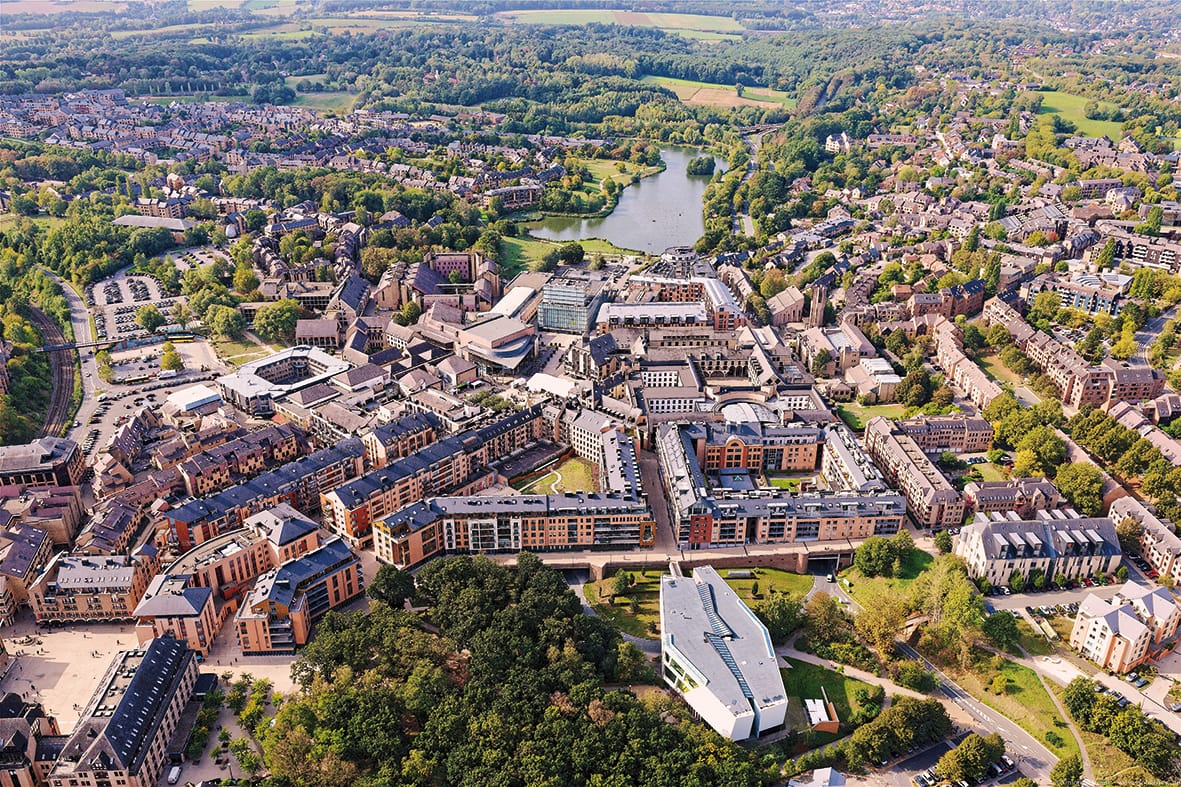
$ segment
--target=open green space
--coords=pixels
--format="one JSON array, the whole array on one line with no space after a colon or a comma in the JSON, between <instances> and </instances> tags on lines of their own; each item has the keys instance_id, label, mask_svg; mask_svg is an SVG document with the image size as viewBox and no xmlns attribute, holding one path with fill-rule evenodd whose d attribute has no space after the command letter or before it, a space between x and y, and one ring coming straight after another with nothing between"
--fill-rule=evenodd
<instances>
[{"instance_id":1,"label":"open green space","mask_svg":"<svg viewBox=\"0 0 1181 787\"><path fill-rule=\"evenodd\" d=\"M868 421L875 417L881 416L890 419L898 420L904 417L906 408L903 404L885 404L865 406L851 402L837 405L837 413L848 426L855 431L862 431Z\"/></svg>"},{"instance_id":2,"label":"open green space","mask_svg":"<svg viewBox=\"0 0 1181 787\"><path fill-rule=\"evenodd\" d=\"M585 491L595 491L597 487L594 464L584 459L575 457L563 462L548 473L525 486L521 491L527 493L544 494Z\"/></svg>"},{"instance_id":3,"label":"open green space","mask_svg":"<svg viewBox=\"0 0 1181 787\"><path fill-rule=\"evenodd\" d=\"M944 665L943 669L960 686L977 699L1015 722L1045 745L1059 758L1079 753L1079 745L1066 722L1061 719L1053 700L1030 668L980 650L974 650L972 669L966 670L954 665ZM991 683L997 673L1007 678L1006 690L999 695L991 690Z\"/></svg>"},{"instance_id":4,"label":"open green space","mask_svg":"<svg viewBox=\"0 0 1181 787\"><path fill-rule=\"evenodd\" d=\"M582 25L594 23L611 24L616 22L614 11L608 10L567 9L565 10L518 10L498 13L497 16L508 21L529 24L568 25Z\"/></svg>"},{"instance_id":5,"label":"open green space","mask_svg":"<svg viewBox=\"0 0 1181 787\"><path fill-rule=\"evenodd\" d=\"M235 366L264 357L271 353L271 349L252 341L248 337L240 340L228 339L223 337L210 339L219 357L227 363Z\"/></svg>"},{"instance_id":6,"label":"open green space","mask_svg":"<svg viewBox=\"0 0 1181 787\"><path fill-rule=\"evenodd\" d=\"M774 568L751 567L722 569L718 572L728 584L749 606L773 593L786 593L800 595L806 594L813 584L813 576L797 574ZM750 579L730 578L733 571L751 571L755 576ZM759 594L757 598L752 594L753 587L757 582Z\"/></svg>"},{"instance_id":7,"label":"open green space","mask_svg":"<svg viewBox=\"0 0 1181 787\"><path fill-rule=\"evenodd\" d=\"M978 355L976 362L990 379L1000 383L1006 383L1012 386L1022 385L1022 378L1006 366L997 354Z\"/></svg>"},{"instance_id":8,"label":"open green space","mask_svg":"<svg viewBox=\"0 0 1181 787\"><path fill-rule=\"evenodd\" d=\"M735 85L727 85L660 76L646 75L640 81L661 86L671 89L684 104L720 107L782 105L790 107L795 105L795 100L785 92L763 87L744 87L740 97Z\"/></svg>"},{"instance_id":9,"label":"open green space","mask_svg":"<svg viewBox=\"0 0 1181 787\"><path fill-rule=\"evenodd\" d=\"M501 237L501 250L502 254L500 262L502 276L507 280L512 278L522 271L529 268L533 263L540 263L548 250L558 245L551 242L527 236L511 237L506 235Z\"/></svg>"},{"instance_id":10,"label":"open green space","mask_svg":"<svg viewBox=\"0 0 1181 787\"><path fill-rule=\"evenodd\" d=\"M808 699L823 699L822 689L832 703L843 726L847 726L850 715L861 707L854 696L858 688L871 689L869 684L823 667L791 658L785 658L790 668L781 670L788 703L788 728L795 730L808 730L810 726L804 708L804 701ZM838 739L841 735L813 733L810 742L814 745L820 745Z\"/></svg>"},{"instance_id":11,"label":"open green space","mask_svg":"<svg viewBox=\"0 0 1181 787\"><path fill-rule=\"evenodd\" d=\"M1038 114L1055 114L1073 123L1082 135L1092 137L1107 136L1117 142L1123 135L1121 122L1087 119L1084 113L1084 106L1091 99L1059 91L1041 91L1042 103ZM1115 109L1116 105L1106 102L1100 102L1100 107L1105 110Z\"/></svg>"},{"instance_id":12,"label":"open green space","mask_svg":"<svg viewBox=\"0 0 1181 787\"><path fill-rule=\"evenodd\" d=\"M801 479L797 478L781 477L768 477L767 480L771 487L786 489L794 491L800 491L801 485Z\"/></svg>"},{"instance_id":13,"label":"open green space","mask_svg":"<svg viewBox=\"0 0 1181 787\"><path fill-rule=\"evenodd\" d=\"M643 572L631 572L635 582L626 595L616 596L612 604L615 580L614 576L585 584L583 588L584 597L600 616L608 620L622 632L638 637L655 638L659 635L659 592L661 571L657 569L648 569Z\"/></svg>"},{"instance_id":14,"label":"open green space","mask_svg":"<svg viewBox=\"0 0 1181 787\"><path fill-rule=\"evenodd\" d=\"M846 589L853 598L863 606L871 606L878 597L889 596L905 597L911 583L934 562L934 557L929 553L920 549L914 549L903 562L901 573L895 577L864 577L856 567L851 567L840 573L841 581L847 581Z\"/></svg>"},{"instance_id":15,"label":"open green space","mask_svg":"<svg viewBox=\"0 0 1181 787\"><path fill-rule=\"evenodd\" d=\"M1032 656L1040 656L1049 655L1054 652L1054 648L1047 640L1044 635L1037 631L1023 617L1017 616L1017 623L1020 647L1028 654Z\"/></svg>"},{"instance_id":16,"label":"open green space","mask_svg":"<svg viewBox=\"0 0 1181 787\"><path fill-rule=\"evenodd\" d=\"M324 92L298 93L294 104L317 112L329 112L343 114L348 112L356 100L356 96L345 91L328 91Z\"/></svg>"},{"instance_id":17,"label":"open green space","mask_svg":"<svg viewBox=\"0 0 1181 787\"><path fill-rule=\"evenodd\" d=\"M973 469L978 472L984 482L993 482L1005 480L1005 475L1001 468L989 462L975 465L974 464Z\"/></svg>"},{"instance_id":18,"label":"open green space","mask_svg":"<svg viewBox=\"0 0 1181 787\"><path fill-rule=\"evenodd\" d=\"M46 216L27 217L11 213L0 214L0 230L8 229L16 226L21 219L25 219L33 222L41 226L46 229L49 229L63 223L66 219L44 215Z\"/></svg>"}]
</instances>

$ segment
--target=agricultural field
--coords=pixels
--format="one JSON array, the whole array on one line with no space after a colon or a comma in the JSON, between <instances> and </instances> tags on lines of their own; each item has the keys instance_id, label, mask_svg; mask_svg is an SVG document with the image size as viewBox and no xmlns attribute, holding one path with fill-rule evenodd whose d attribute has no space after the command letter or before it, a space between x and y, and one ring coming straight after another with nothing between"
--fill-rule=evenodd
<instances>
[{"instance_id":1,"label":"agricultural field","mask_svg":"<svg viewBox=\"0 0 1181 787\"><path fill-rule=\"evenodd\" d=\"M500 12L495 15L506 21L528 24L562 25L611 24L657 28L666 32L692 38L708 40L737 40L746 29L731 17L675 13L648 13L619 10L570 9L566 10L519 10Z\"/></svg>"},{"instance_id":2,"label":"agricultural field","mask_svg":"<svg viewBox=\"0 0 1181 787\"><path fill-rule=\"evenodd\" d=\"M68 12L86 13L107 12L122 12L128 8L128 2L108 2L104 0L3 0L3 11L8 14L54 14Z\"/></svg>"},{"instance_id":3,"label":"agricultural field","mask_svg":"<svg viewBox=\"0 0 1181 787\"><path fill-rule=\"evenodd\" d=\"M1117 142L1122 136L1122 124L1114 121L1094 120L1086 118L1084 114L1084 107L1089 99L1060 91L1041 91L1043 99L1039 114L1056 114L1073 123L1077 127L1080 134L1091 137L1107 136ZM1106 110L1112 109L1116 105L1101 101L1101 107Z\"/></svg>"},{"instance_id":4,"label":"agricultural field","mask_svg":"<svg viewBox=\"0 0 1181 787\"><path fill-rule=\"evenodd\" d=\"M738 95L736 86L649 75L643 77L641 81L662 86L671 89L682 103L689 105L727 108L739 106L751 106L767 108L771 106L794 106L795 102L787 93L769 88L755 87L744 87L742 96Z\"/></svg>"}]
</instances>

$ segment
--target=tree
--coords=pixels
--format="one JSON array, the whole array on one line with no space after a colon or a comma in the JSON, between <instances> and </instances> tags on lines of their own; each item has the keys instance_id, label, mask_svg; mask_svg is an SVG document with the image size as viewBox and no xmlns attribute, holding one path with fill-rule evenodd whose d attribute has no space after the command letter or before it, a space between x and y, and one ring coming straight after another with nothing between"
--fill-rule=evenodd
<instances>
[{"instance_id":1,"label":"tree","mask_svg":"<svg viewBox=\"0 0 1181 787\"><path fill-rule=\"evenodd\" d=\"M916 691L929 692L936 688L937 682L934 674L924 669L920 663L908 660L900 663L894 677L894 681L900 685Z\"/></svg>"},{"instance_id":2,"label":"tree","mask_svg":"<svg viewBox=\"0 0 1181 787\"><path fill-rule=\"evenodd\" d=\"M236 338L240 336L245 326L245 321L241 313L229 306L218 304L214 304L207 310L204 318L207 325L214 334L230 338Z\"/></svg>"},{"instance_id":3,"label":"tree","mask_svg":"<svg viewBox=\"0 0 1181 787\"><path fill-rule=\"evenodd\" d=\"M236 269L233 278L234 289L244 295L251 293L259 287L259 280L252 267L245 265L239 265Z\"/></svg>"},{"instance_id":4,"label":"tree","mask_svg":"<svg viewBox=\"0 0 1181 787\"><path fill-rule=\"evenodd\" d=\"M1081 787L1083 775L1083 771L1080 758L1077 754L1072 754L1062 758L1055 764L1050 773L1052 787Z\"/></svg>"},{"instance_id":5,"label":"tree","mask_svg":"<svg viewBox=\"0 0 1181 787\"><path fill-rule=\"evenodd\" d=\"M161 369L167 371L180 371L183 367L183 358L174 350L163 353L161 357Z\"/></svg>"},{"instance_id":6,"label":"tree","mask_svg":"<svg viewBox=\"0 0 1181 787\"><path fill-rule=\"evenodd\" d=\"M825 643L838 641L846 630L847 625L844 613L835 599L827 593L818 592L806 604L805 624L808 636L812 641Z\"/></svg>"},{"instance_id":7,"label":"tree","mask_svg":"<svg viewBox=\"0 0 1181 787\"><path fill-rule=\"evenodd\" d=\"M1089 516L1097 516L1102 509L1103 503L1102 497L1103 475L1099 468L1089 463L1071 463L1060 468L1054 482L1066 499L1078 510Z\"/></svg>"},{"instance_id":8,"label":"tree","mask_svg":"<svg viewBox=\"0 0 1181 787\"><path fill-rule=\"evenodd\" d=\"M982 627L983 634L996 645L1007 650L1014 650L1019 640L1019 634L1016 619L1013 614L1006 611L998 611L986 617L983 622Z\"/></svg>"},{"instance_id":9,"label":"tree","mask_svg":"<svg viewBox=\"0 0 1181 787\"><path fill-rule=\"evenodd\" d=\"M932 386L929 373L924 369L920 368L908 373L898 385L896 391L896 399L910 407L920 407L926 404L930 399Z\"/></svg>"},{"instance_id":10,"label":"tree","mask_svg":"<svg viewBox=\"0 0 1181 787\"><path fill-rule=\"evenodd\" d=\"M294 335L299 316L299 304L293 299L283 299L258 307L253 324L254 329L262 338L273 341L290 340Z\"/></svg>"},{"instance_id":11,"label":"tree","mask_svg":"<svg viewBox=\"0 0 1181 787\"><path fill-rule=\"evenodd\" d=\"M955 749L944 754L936 765L935 770L940 777L952 781L974 781L983 777L992 763L997 761L1004 753L1004 741L995 733L986 737L971 732Z\"/></svg>"},{"instance_id":12,"label":"tree","mask_svg":"<svg viewBox=\"0 0 1181 787\"><path fill-rule=\"evenodd\" d=\"M1014 571L1010 576L1009 585L1013 592L1021 593L1025 590L1026 584L1026 579L1020 572Z\"/></svg>"},{"instance_id":13,"label":"tree","mask_svg":"<svg viewBox=\"0 0 1181 787\"><path fill-rule=\"evenodd\" d=\"M612 588L613 592L613 596L617 596L626 595L633 583L631 576L628 572L620 570L616 573L613 579Z\"/></svg>"},{"instance_id":14,"label":"tree","mask_svg":"<svg viewBox=\"0 0 1181 787\"><path fill-rule=\"evenodd\" d=\"M372 599L386 604L395 609L401 609L407 600L413 596L415 591L414 577L411 573L389 565L381 565L367 588L367 595Z\"/></svg>"},{"instance_id":15,"label":"tree","mask_svg":"<svg viewBox=\"0 0 1181 787\"><path fill-rule=\"evenodd\" d=\"M570 265L580 264L585 258L585 251L583 246L579 242L576 241L563 244L558 251L558 258L562 263Z\"/></svg>"},{"instance_id":16,"label":"tree","mask_svg":"<svg viewBox=\"0 0 1181 787\"><path fill-rule=\"evenodd\" d=\"M832 360L831 353L826 349L821 349L814 355L810 370L813 376L818 377L825 377L827 374L827 368Z\"/></svg>"},{"instance_id":17,"label":"tree","mask_svg":"<svg viewBox=\"0 0 1181 787\"><path fill-rule=\"evenodd\" d=\"M862 639L884 656L888 657L893 653L894 642L906 618L906 610L901 600L894 595L880 597L876 603L866 608L857 615L854 620L855 629Z\"/></svg>"},{"instance_id":18,"label":"tree","mask_svg":"<svg viewBox=\"0 0 1181 787\"><path fill-rule=\"evenodd\" d=\"M141 307L137 312L136 317L136 322L148 332L153 333L167 321L155 305L149 304Z\"/></svg>"},{"instance_id":19,"label":"tree","mask_svg":"<svg viewBox=\"0 0 1181 787\"><path fill-rule=\"evenodd\" d=\"M187 304L182 301L177 301L173 307L170 313L172 320L180 326L182 330L186 329L193 316Z\"/></svg>"},{"instance_id":20,"label":"tree","mask_svg":"<svg viewBox=\"0 0 1181 787\"><path fill-rule=\"evenodd\" d=\"M892 576L895 553L887 539L879 536L870 536L854 552L854 565L865 577Z\"/></svg>"},{"instance_id":21,"label":"tree","mask_svg":"<svg viewBox=\"0 0 1181 787\"><path fill-rule=\"evenodd\" d=\"M1116 525L1116 533L1123 553L1139 552L1141 536L1144 528L1139 521L1130 516L1125 516Z\"/></svg>"},{"instance_id":22,"label":"tree","mask_svg":"<svg viewBox=\"0 0 1181 787\"><path fill-rule=\"evenodd\" d=\"M773 642L781 645L804 623L802 596L785 593L772 593L769 597L760 601L755 605L754 612L768 629Z\"/></svg>"},{"instance_id":23,"label":"tree","mask_svg":"<svg viewBox=\"0 0 1181 787\"><path fill-rule=\"evenodd\" d=\"M951 537L946 530L939 530L934 537L934 543L941 554L946 554L952 551L953 546Z\"/></svg>"},{"instance_id":24,"label":"tree","mask_svg":"<svg viewBox=\"0 0 1181 787\"><path fill-rule=\"evenodd\" d=\"M1066 453L1065 443L1052 428L1045 426L1038 426L1025 434L1016 445L1019 456L1024 454L1027 461L1032 456L1032 467L1022 467L1021 471L1014 469L1015 475L1024 475L1029 471L1037 475L1052 476L1065 459Z\"/></svg>"}]
</instances>

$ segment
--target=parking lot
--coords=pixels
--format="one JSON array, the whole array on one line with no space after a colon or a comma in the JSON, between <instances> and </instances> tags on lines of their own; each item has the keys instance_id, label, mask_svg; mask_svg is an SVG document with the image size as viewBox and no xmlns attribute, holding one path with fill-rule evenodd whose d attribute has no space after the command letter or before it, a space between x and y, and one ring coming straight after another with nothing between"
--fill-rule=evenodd
<instances>
[{"instance_id":1,"label":"parking lot","mask_svg":"<svg viewBox=\"0 0 1181 787\"><path fill-rule=\"evenodd\" d=\"M121 272L113 276L88 286L85 292L86 303L93 316L97 338L130 338L147 333L136 321L136 316L140 308L150 304L155 305L166 319L166 324L171 323L170 311L175 303L187 300L182 296L170 296L158 280L148 275Z\"/></svg>"}]
</instances>

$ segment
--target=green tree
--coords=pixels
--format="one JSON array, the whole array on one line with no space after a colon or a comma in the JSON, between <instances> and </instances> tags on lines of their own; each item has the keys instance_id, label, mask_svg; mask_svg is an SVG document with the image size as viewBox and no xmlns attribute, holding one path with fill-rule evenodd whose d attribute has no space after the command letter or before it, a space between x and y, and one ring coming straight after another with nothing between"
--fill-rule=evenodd
<instances>
[{"instance_id":1,"label":"green tree","mask_svg":"<svg viewBox=\"0 0 1181 787\"><path fill-rule=\"evenodd\" d=\"M370 582L366 592L371 599L384 603L394 608L402 608L407 600L412 597L415 591L414 577L410 572L402 570L390 565L382 565L378 570Z\"/></svg>"},{"instance_id":2,"label":"green tree","mask_svg":"<svg viewBox=\"0 0 1181 787\"><path fill-rule=\"evenodd\" d=\"M178 301L174 305L170 313L172 320L178 324L182 330L187 329L188 325L192 319L192 313L187 304L182 301Z\"/></svg>"},{"instance_id":3,"label":"green tree","mask_svg":"<svg viewBox=\"0 0 1181 787\"><path fill-rule=\"evenodd\" d=\"M754 612L768 629L773 641L777 644L783 644L803 624L803 601L801 596L787 593L774 593L756 603Z\"/></svg>"},{"instance_id":4,"label":"green tree","mask_svg":"<svg viewBox=\"0 0 1181 787\"><path fill-rule=\"evenodd\" d=\"M183 359L175 350L164 352L161 357L161 369L167 371L180 371L183 367Z\"/></svg>"},{"instance_id":5,"label":"green tree","mask_svg":"<svg viewBox=\"0 0 1181 787\"><path fill-rule=\"evenodd\" d=\"M143 306L137 311L136 318L136 322L149 333L153 333L167 321L155 305L149 304Z\"/></svg>"},{"instance_id":6,"label":"green tree","mask_svg":"<svg viewBox=\"0 0 1181 787\"><path fill-rule=\"evenodd\" d=\"M1081 787L1083 775L1083 771L1080 758L1077 754L1072 754L1060 759L1052 768L1050 774L1052 787Z\"/></svg>"},{"instance_id":7,"label":"green tree","mask_svg":"<svg viewBox=\"0 0 1181 787\"><path fill-rule=\"evenodd\" d=\"M870 536L854 551L854 566L866 577L884 576L888 577L893 575L893 566L895 558L895 552L887 539L879 536Z\"/></svg>"},{"instance_id":8,"label":"green tree","mask_svg":"<svg viewBox=\"0 0 1181 787\"><path fill-rule=\"evenodd\" d=\"M1102 509L1103 503L1102 496L1103 474L1097 467L1088 463L1073 463L1061 467L1055 478L1055 483L1063 495L1076 509L1089 516L1098 515Z\"/></svg>"},{"instance_id":9,"label":"green tree","mask_svg":"<svg viewBox=\"0 0 1181 787\"><path fill-rule=\"evenodd\" d=\"M863 640L885 657L892 655L896 638L906 619L906 609L901 600L893 595L880 597L876 603L865 608L854 618L855 630Z\"/></svg>"},{"instance_id":10,"label":"green tree","mask_svg":"<svg viewBox=\"0 0 1181 787\"><path fill-rule=\"evenodd\" d=\"M253 326L256 333L263 338L271 341L290 340L294 337L296 327L299 317L299 306L297 302L291 299L283 299L259 307L255 315Z\"/></svg>"},{"instance_id":11,"label":"green tree","mask_svg":"<svg viewBox=\"0 0 1181 787\"><path fill-rule=\"evenodd\" d=\"M938 550L943 554L950 553L953 547L951 536L944 530L939 530L934 537L934 543Z\"/></svg>"},{"instance_id":12,"label":"green tree","mask_svg":"<svg viewBox=\"0 0 1181 787\"><path fill-rule=\"evenodd\" d=\"M574 241L565 244L561 246L558 252L558 257L561 262L568 265L574 265L582 263L585 258L585 250L581 243Z\"/></svg>"},{"instance_id":13,"label":"green tree","mask_svg":"<svg viewBox=\"0 0 1181 787\"><path fill-rule=\"evenodd\" d=\"M827 374L827 368L832 360L831 353L826 349L821 349L814 355L810 370L813 376L818 377L825 377Z\"/></svg>"},{"instance_id":14,"label":"green tree","mask_svg":"<svg viewBox=\"0 0 1181 787\"><path fill-rule=\"evenodd\" d=\"M252 267L245 265L239 265L236 269L233 278L233 284L236 291L244 295L248 295L259 287L259 280Z\"/></svg>"},{"instance_id":15,"label":"green tree","mask_svg":"<svg viewBox=\"0 0 1181 787\"><path fill-rule=\"evenodd\" d=\"M235 338L240 337L245 327L245 321L241 313L232 307L215 303L207 309L204 320L212 333L229 338Z\"/></svg>"},{"instance_id":16,"label":"green tree","mask_svg":"<svg viewBox=\"0 0 1181 787\"><path fill-rule=\"evenodd\" d=\"M985 618L982 625L982 630L985 636L994 644L1003 649L1014 650L1019 641L1019 633L1015 616L1009 612L1001 610L994 613Z\"/></svg>"}]
</instances>

